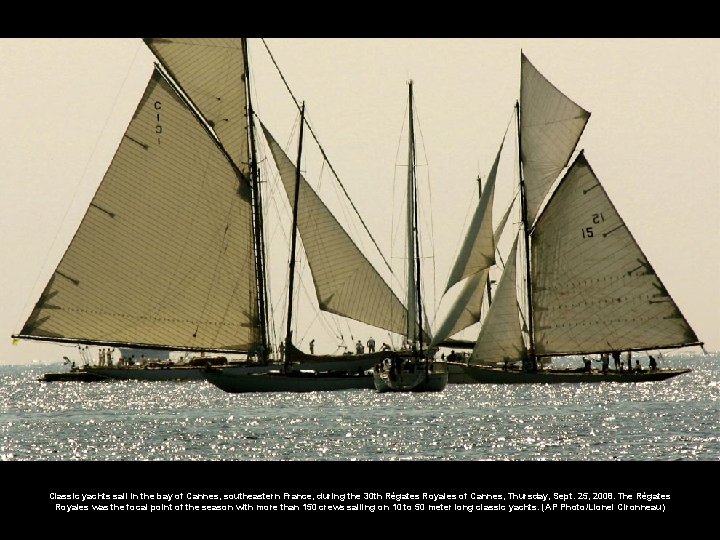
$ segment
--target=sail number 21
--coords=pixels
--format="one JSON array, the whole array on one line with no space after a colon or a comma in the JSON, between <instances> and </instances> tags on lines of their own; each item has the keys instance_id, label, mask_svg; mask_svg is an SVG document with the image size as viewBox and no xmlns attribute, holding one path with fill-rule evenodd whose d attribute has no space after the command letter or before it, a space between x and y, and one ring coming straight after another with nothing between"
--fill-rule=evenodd
<instances>
[{"instance_id":1,"label":"sail number 21","mask_svg":"<svg viewBox=\"0 0 720 540\"><path fill-rule=\"evenodd\" d=\"M594 236L593 227L586 227L582 229L582 234L583 238L591 238ZM592 221L594 224L598 224L604 221L605 219L602 213L596 213L592 215Z\"/></svg>"}]
</instances>

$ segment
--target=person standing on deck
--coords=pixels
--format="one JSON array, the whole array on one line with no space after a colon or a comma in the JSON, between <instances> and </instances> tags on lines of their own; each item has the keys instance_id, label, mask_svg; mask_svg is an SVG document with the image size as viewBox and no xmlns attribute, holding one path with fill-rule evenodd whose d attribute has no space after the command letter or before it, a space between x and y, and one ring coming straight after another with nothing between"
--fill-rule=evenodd
<instances>
[{"instance_id":1,"label":"person standing on deck","mask_svg":"<svg viewBox=\"0 0 720 540\"><path fill-rule=\"evenodd\" d=\"M653 371L657 369L657 364L656 360L652 355L648 355L649 357L649 364L650 370L654 370Z\"/></svg>"},{"instance_id":2,"label":"person standing on deck","mask_svg":"<svg viewBox=\"0 0 720 540\"><path fill-rule=\"evenodd\" d=\"M370 337L367 342L368 352L371 353L375 352L375 341L373 337Z\"/></svg>"}]
</instances>

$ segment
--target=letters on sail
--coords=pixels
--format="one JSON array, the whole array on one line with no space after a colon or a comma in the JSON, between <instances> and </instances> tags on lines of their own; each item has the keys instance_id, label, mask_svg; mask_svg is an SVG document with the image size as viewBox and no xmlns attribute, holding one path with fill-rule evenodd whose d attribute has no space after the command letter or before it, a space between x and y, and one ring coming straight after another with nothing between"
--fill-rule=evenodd
<instances>
[{"instance_id":1,"label":"letters on sail","mask_svg":"<svg viewBox=\"0 0 720 540\"><path fill-rule=\"evenodd\" d=\"M407 311L398 298L363 254L304 178L300 174L298 229L311 271L320 309L402 335L406 331ZM291 207L295 205L294 189L296 176L296 168L265 126L261 124L265 136L276 164Z\"/></svg>"},{"instance_id":2,"label":"letters on sail","mask_svg":"<svg viewBox=\"0 0 720 540\"><path fill-rule=\"evenodd\" d=\"M622 220L582 152L567 172L539 218L532 234L532 261L533 299L536 353L540 355L567 354L597 351L667 348L697 344L698 339Z\"/></svg>"},{"instance_id":3,"label":"letters on sail","mask_svg":"<svg viewBox=\"0 0 720 540\"><path fill-rule=\"evenodd\" d=\"M236 165L245 175L248 171L248 121L246 102L245 65L245 55L241 38L147 38L145 43L160 61L165 69L178 84L205 118Z\"/></svg>"},{"instance_id":4,"label":"letters on sail","mask_svg":"<svg viewBox=\"0 0 720 540\"><path fill-rule=\"evenodd\" d=\"M526 223L535 222L529 233L520 228L469 361L475 364L522 361L531 353L540 356L587 354L624 350L648 350L701 344L618 214L582 151L548 199L547 195L558 174L566 165L589 118L589 113L568 99L544 78L523 55L519 127L522 168L526 190ZM453 312L456 321L471 319L472 307L462 305L462 299L478 306L484 292L482 284L467 281ZM530 264L521 257L523 271L518 273L517 246L519 236L530 244ZM447 320L438 337L461 330L460 324L451 325ZM529 311L532 315L532 334L525 323Z\"/></svg>"},{"instance_id":5,"label":"letters on sail","mask_svg":"<svg viewBox=\"0 0 720 540\"><path fill-rule=\"evenodd\" d=\"M191 105L181 96L160 71L156 68L112 161L74 237L19 336L91 343L140 345L155 348L242 351L255 347L259 339L251 198L247 181Z\"/></svg>"}]
</instances>

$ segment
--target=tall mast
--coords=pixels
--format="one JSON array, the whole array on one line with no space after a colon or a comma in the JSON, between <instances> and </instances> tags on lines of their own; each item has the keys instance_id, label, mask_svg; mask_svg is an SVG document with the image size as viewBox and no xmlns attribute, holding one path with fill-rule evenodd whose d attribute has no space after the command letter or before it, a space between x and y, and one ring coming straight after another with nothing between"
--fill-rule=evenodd
<instances>
[{"instance_id":1,"label":"tall mast","mask_svg":"<svg viewBox=\"0 0 720 540\"><path fill-rule=\"evenodd\" d=\"M406 188L406 198L407 248L407 309L408 313L407 322L407 342L414 343L417 337L415 333L415 319L417 312L416 277L415 229L416 225L415 194L415 158L413 112L413 102L412 81L408 81L409 93L409 107L408 111L409 123L408 148L408 172Z\"/></svg>"},{"instance_id":2,"label":"tall mast","mask_svg":"<svg viewBox=\"0 0 720 540\"><path fill-rule=\"evenodd\" d=\"M535 355L532 303L532 285L530 267L529 228L527 218L526 186L524 180L522 161L521 141L520 112L519 99L516 103L516 112L518 136L518 156L520 183L521 207L525 249L525 264L528 316L529 346L528 354L534 370L538 367Z\"/></svg>"},{"instance_id":3,"label":"tall mast","mask_svg":"<svg viewBox=\"0 0 720 540\"><path fill-rule=\"evenodd\" d=\"M407 196L408 204L407 208L408 230L408 340L413 341L418 340L420 356L422 354L422 313L420 264L419 251L417 196L417 185L415 172L416 166L413 108L413 83L409 80L409 142ZM417 311L417 336L413 327L415 323L413 319L414 311Z\"/></svg>"},{"instance_id":4,"label":"tall mast","mask_svg":"<svg viewBox=\"0 0 720 540\"><path fill-rule=\"evenodd\" d=\"M491 303L492 298L491 293L491 286L489 276L486 282L486 289L488 301L488 305L492 304ZM482 192L481 177L482 176L478 175L477 180L478 184L479 198L481 201L482 197Z\"/></svg>"},{"instance_id":5,"label":"tall mast","mask_svg":"<svg viewBox=\"0 0 720 540\"><path fill-rule=\"evenodd\" d=\"M292 321L294 280L296 256L298 209L299 205L300 171L304 125L304 113L305 105L303 101L301 109L300 125L298 147L298 154L296 166L296 173L294 191L294 199L292 228L291 249L289 266L288 309L285 346L286 346L285 364L287 367L288 361L288 350L292 341L292 331L291 327Z\"/></svg>"},{"instance_id":6,"label":"tall mast","mask_svg":"<svg viewBox=\"0 0 720 540\"><path fill-rule=\"evenodd\" d=\"M250 146L250 152L251 182L253 202L253 218L256 277L258 296L258 320L260 328L260 349L259 356L263 361L267 360L269 349L267 339L267 323L268 319L267 306L267 296L265 276L264 241L263 231L262 204L259 174L257 164L256 144L253 118L254 114L251 97L250 78L247 44L246 38L241 38L242 43L247 101L248 126Z\"/></svg>"}]
</instances>

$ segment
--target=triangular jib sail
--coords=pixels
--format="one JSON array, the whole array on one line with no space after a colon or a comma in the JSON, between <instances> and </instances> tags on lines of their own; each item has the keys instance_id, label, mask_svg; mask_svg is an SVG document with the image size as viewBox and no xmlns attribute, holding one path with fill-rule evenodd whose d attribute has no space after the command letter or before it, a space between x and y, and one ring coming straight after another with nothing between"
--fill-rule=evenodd
<instances>
[{"instance_id":1,"label":"triangular jib sail","mask_svg":"<svg viewBox=\"0 0 720 540\"><path fill-rule=\"evenodd\" d=\"M485 269L464 280L462 289L450 308L447 315L437 329L432 339L431 345L436 345L451 336L480 321L487 283L489 275L489 269Z\"/></svg>"},{"instance_id":2,"label":"triangular jib sail","mask_svg":"<svg viewBox=\"0 0 720 540\"><path fill-rule=\"evenodd\" d=\"M494 296L493 301L481 329L470 359L470 363L493 363L505 361L521 361L525 356L525 346L521 330L520 314L518 306L516 266L518 240L517 236L508 257L507 262Z\"/></svg>"},{"instance_id":3,"label":"triangular jib sail","mask_svg":"<svg viewBox=\"0 0 720 540\"><path fill-rule=\"evenodd\" d=\"M459 254L450 275L446 288L446 292L455 284L465 278L492 266L495 262L495 240L492 227L492 210L494 198L495 184L498 166L504 142L504 137L492 167L485 187L480 198L480 202L474 213Z\"/></svg>"},{"instance_id":4,"label":"triangular jib sail","mask_svg":"<svg viewBox=\"0 0 720 540\"><path fill-rule=\"evenodd\" d=\"M21 337L112 344L130 344L161 348L217 350L248 350L258 343L257 291L253 245L251 198L246 178L242 178L208 128L159 71L155 70L111 163L73 239L21 332Z\"/></svg>"},{"instance_id":5,"label":"triangular jib sail","mask_svg":"<svg viewBox=\"0 0 720 540\"><path fill-rule=\"evenodd\" d=\"M308 263L310 267L320 309L399 334L405 333L407 310L368 260L358 248L327 207L300 174L298 228ZM261 125L287 193L291 209L295 204L294 190L296 178L296 168L265 126Z\"/></svg>"},{"instance_id":6,"label":"triangular jib sail","mask_svg":"<svg viewBox=\"0 0 720 540\"><path fill-rule=\"evenodd\" d=\"M490 268L486 268L464 280L462 288L460 292L437 329L432 339L432 345L438 344L455 334L480 321L482 313L481 309L490 277ZM493 246L501 236L515 202L516 198L513 198L493 233ZM490 302L490 296L488 296L488 305Z\"/></svg>"},{"instance_id":7,"label":"triangular jib sail","mask_svg":"<svg viewBox=\"0 0 720 540\"><path fill-rule=\"evenodd\" d=\"M537 354L546 355L621 350L666 348L698 344L697 337L683 316L617 212L582 152L570 168L539 218L532 235L533 289L535 344Z\"/></svg>"}]
</instances>

